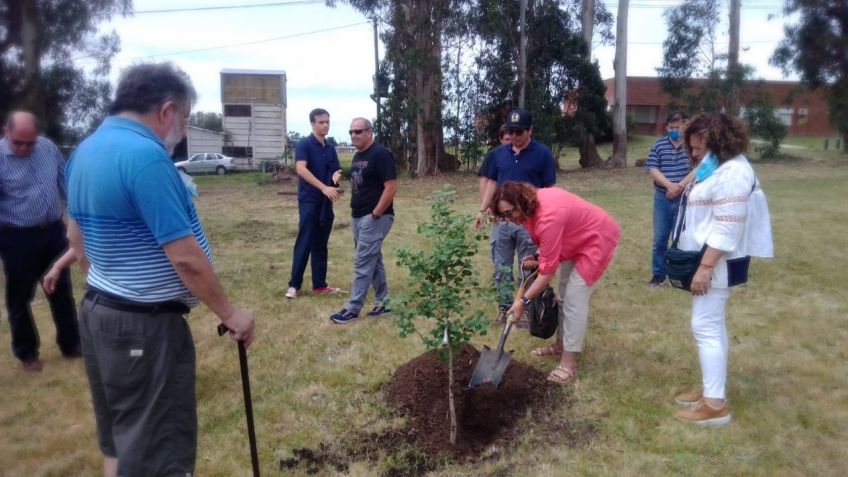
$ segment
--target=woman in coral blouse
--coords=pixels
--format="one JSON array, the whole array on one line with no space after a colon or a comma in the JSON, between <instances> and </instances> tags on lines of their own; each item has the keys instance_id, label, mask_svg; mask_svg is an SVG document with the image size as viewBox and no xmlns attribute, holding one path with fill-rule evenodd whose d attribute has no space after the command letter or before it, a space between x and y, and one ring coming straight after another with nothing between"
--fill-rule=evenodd
<instances>
[{"instance_id":1,"label":"woman in coral blouse","mask_svg":"<svg viewBox=\"0 0 848 477\"><path fill-rule=\"evenodd\" d=\"M502 219L524 225L539 248L538 255L538 277L521 298L517 298L506 314L514 316L521 316L527 303L541 294L559 271L558 296L560 307L557 339L552 345L534 350L533 356L559 356L560 362L548 375L548 380L562 384L569 383L577 372L577 359L582 350L588 322L589 301L594 287L611 261L620 238L620 226L606 211L565 190L556 187L539 189L526 184L506 183L496 191L491 207Z\"/></svg>"}]
</instances>

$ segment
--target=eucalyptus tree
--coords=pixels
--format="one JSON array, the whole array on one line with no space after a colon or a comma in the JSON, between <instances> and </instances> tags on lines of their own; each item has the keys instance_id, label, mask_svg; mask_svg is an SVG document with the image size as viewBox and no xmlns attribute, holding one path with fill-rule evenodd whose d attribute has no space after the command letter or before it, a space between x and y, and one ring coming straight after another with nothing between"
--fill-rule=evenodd
<instances>
[{"instance_id":1,"label":"eucalyptus tree","mask_svg":"<svg viewBox=\"0 0 848 477\"><path fill-rule=\"evenodd\" d=\"M465 0L345 0L352 6L367 15L377 17L384 28L382 36L386 49L384 63L381 69L389 87L389 95L384 110L387 117L384 132L394 152L416 174L422 176L435 174L442 168L454 168L455 164L445 153L442 111L442 90L443 76L441 72L444 34L451 21L458 17L453 13L460 10ZM414 149L400 144L405 140L415 145ZM328 0L330 6L336 1Z\"/></svg>"},{"instance_id":2,"label":"eucalyptus tree","mask_svg":"<svg viewBox=\"0 0 848 477\"><path fill-rule=\"evenodd\" d=\"M4 115L13 108L27 108L40 117L46 134L60 142L72 141L86 127L95 123L104 114L111 90L108 78L112 58L119 49L119 39L115 33L99 34L98 29L101 23L116 15L127 15L133 6L130 0L8 0L0 3L0 115Z\"/></svg>"},{"instance_id":3,"label":"eucalyptus tree","mask_svg":"<svg viewBox=\"0 0 848 477\"><path fill-rule=\"evenodd\" d=\"M534 114L534 138L552 148L556 157L564 144L579 143L581 157L580 162L583 167L602 167L605 163L599 156L592 137L609 128L609 117L606 111L605 90L597 64L590 61L588 46L582 37L579 17L575 11L576 2L560 2L553 0L535 0L530 2L526 16L528 41L527 46L527 89L526 108ZM477 9L472 12L470 25L477 34L481 45L475 61L480 73L476 87L482 109L478 113L488 129L487 136L497 137L496 131L510 109L517 107L518 87L519 32L517 20L520 14L518 1L479 0Z\"/></svg>"},{"instance_id":4,"label":"eucalyptus tree","mask_svg":"<svg viewBox=\"0 0 848 477\"><path fill-rule=\"evenodd\" d=\"M801 79L811 88L828 86L828 100L831 122L844 139L848 139L848 52L848 4L843 0L786 0L785 15L797 15L798 21L785 26L786 37L777 48L771 62L783 68L785 72L795 71L801 75ZM848 153L848 143L843 139L843 152Z\"/></svg>"}]
</instances>

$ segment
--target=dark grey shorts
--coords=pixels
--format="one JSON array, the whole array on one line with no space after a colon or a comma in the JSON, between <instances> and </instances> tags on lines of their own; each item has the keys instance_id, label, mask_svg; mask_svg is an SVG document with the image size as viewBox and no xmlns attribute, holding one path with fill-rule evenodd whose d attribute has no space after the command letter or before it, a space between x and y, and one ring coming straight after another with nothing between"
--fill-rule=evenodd
<instances>
[{"instance_id":1,"label":"dark grey shorts","mask_svg":"<svg viewBox=\"0 0 848 477\"><path fill-rule=\"evenodd\" d=\"M87 298L81 303L80 324L81 343L91 392L100 448L104 456L117 457L119 464L119 475L126 477L140 476L191 475L194 471L197 442L197 427L195 381L195 349L188 323L181 313L140 313L119 311Z\"/></svg>"}]
</instances>

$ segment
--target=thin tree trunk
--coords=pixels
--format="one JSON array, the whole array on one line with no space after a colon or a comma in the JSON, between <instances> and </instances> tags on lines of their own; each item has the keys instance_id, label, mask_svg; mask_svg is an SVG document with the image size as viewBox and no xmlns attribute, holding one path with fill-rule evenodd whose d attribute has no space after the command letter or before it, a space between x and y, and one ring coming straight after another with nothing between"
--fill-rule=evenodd
<instances>
[{"instance_id":1,"label":"thin tree trunk","mask_svg":"<svg viewBox=\"0 0 848 477\"><path fill-rule=\"evenodd\" d=\"M453 352L452 347L449 342L447 345L448 349L448 378L449 376L448 391L450 421L450 441L451 445L455 445L457 436L457 425L455 404L453 390L454 379L453 368Z\"/></svg>"},{"instance_id":2,"label":"thin tree trunk","mask_svg":"<svg viewBox=\"0 0 848 477\"><path fill-rule=\"evenodd\" d=\"M607 165L611 167L627 167L627 132L626 128L627 86L627 27L629 0L619 0L619 5L617 19L616 47L614 64L615 74L615 100L613 108L613 154Z\"/></svg>"},{"instance_id":3,"label":"thin tree trunk","mask_svg":"<svg viewBox=\"0 0 848 477\"><path fill-rule=\"evenodd\" d=\"M591 133L587 133L585 138L579 149L580 153L579 163L584 168L591 168L604 167L604 161L600 158L595 141L594 137ZM592 43L594 22L594 12L595 0L582 0L581 7L581 16L582 32L585 43L586 42L588 58L591 60Z\"/></svg>"},{"instance_id":4,"label":"thin tree trunk","mask_svg":"<svg viewBox=\"0 0 848 477\"><path fill-rule=\"evenodd\" d=\"M739 71L740 17L741 0L729 0L730 11L729 16L729 38L728 61L728 72L727 76L729 81L728 114L737 116L739 112L740 103L739 94L739 87L741 79Z\"/></svg>"},{"instance_id":5,"label":"thin tree trunk","mask_svg":"<svg viewBox=\"0 0 848 477\"><path fill-rule=\"evenodd\" d=\"M23 102L26 108L39 117L44 117L44 108L41 90L41 70L40 66L41 50L41 32L38 18L37 1L25 1L21 10L21 30L22 50L24 63Z\"/></svg>"}]
</instances>

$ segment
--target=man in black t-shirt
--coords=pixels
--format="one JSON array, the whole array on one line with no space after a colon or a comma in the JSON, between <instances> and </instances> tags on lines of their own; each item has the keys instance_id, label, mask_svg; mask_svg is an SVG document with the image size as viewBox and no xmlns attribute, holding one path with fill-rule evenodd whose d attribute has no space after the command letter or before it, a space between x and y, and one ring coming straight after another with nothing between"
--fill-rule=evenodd
<instances>
[{"instance_id":1,"label":"man in black t-shirt","mask_svg":"<svg viewBox=\"0 0 848 477\"><path fill-rule=\"evenodd\" d=\"M369 289L373 287L375 291L375 304L367 316L379 316L389 312L384 305L389 294L381 250L382 244L392 227L394 218L393 201L397 188L395 163L393 155L382 145L374 143L372 123L364 118L357 118L352 121L349 132L352 143L357 149L352 161L350 174L352 190L351 202L352 218L351 226L355 245L354 266L354 276L349 300L341 310L329 318L336 323L345 324L357 319L362 308Z\"/></svg>"}]
</instances>

